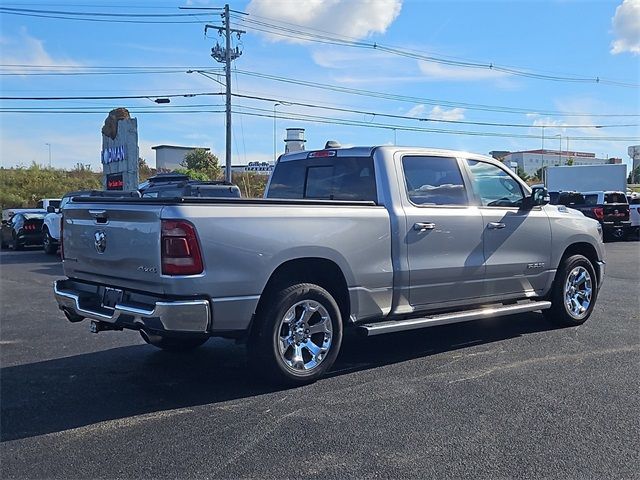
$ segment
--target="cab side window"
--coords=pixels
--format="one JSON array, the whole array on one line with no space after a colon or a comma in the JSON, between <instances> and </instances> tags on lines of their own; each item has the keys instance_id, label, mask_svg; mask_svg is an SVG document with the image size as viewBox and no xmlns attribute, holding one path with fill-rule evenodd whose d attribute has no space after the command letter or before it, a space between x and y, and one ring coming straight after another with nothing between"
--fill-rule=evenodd
<instances>
[{"instance_id":1,"label":"cab side window","mask_svg":"<svg viewBox=\"0 0 640 480\"><path fill-rule=\"evenodd\" d=\"M408 198L413 203L419 205L468 205L467 197L462 177L456 158L444 157L410 156L405 156L402 160Z\"/></svg>"},{"instance_id":2,"label":"cab side window","mask_svg":"<svg viewBox=\"0 0 640 480\"><path fill-rule=\"evenodd\" d=\"M521 207L524 197L524 192L519 182L501 168L486 162L474 160L467 160L467 164L471 173L472 187L476 195L480 200L482 206L497 207Z\"/></svg>"}]
</instances>

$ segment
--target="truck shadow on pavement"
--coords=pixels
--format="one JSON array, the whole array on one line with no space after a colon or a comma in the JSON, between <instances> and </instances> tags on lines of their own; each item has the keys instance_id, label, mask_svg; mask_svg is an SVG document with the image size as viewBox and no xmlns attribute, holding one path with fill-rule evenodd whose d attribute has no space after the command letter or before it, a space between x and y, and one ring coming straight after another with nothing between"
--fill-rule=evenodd
<instances>
[{"instance_id":1,"label":"truck shadow on pavement","mask_svg":"<svg viewBox=\"0 0 640 480\"><path fill-rule=\"evenodd\" d=\"M159 351L148 345L134 345L29 364L2 368L0 374L2 389L0 438L3 442L57 432L101 422L185 407L206 405L276 392L282 389L255 378L247 364L244 346L226 340L212 339L203 347L189 354L171 354ZM343 350L331 371L316 387L331 389L337 377L361 371L530 334L555 329L540 314L531 313L479 322L443 326L370 338L347 338Z\"/></svg>"}]
</instances>

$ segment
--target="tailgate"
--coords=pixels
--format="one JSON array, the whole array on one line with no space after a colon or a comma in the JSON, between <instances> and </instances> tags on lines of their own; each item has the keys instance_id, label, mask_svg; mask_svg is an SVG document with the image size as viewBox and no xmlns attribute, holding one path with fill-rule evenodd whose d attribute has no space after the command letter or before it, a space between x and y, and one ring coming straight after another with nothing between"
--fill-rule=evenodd
<instances>
[{"instance_id":1,"label":"tailgate","mask_svg":"<svg viewBox=\"0 0 640 480\"><path fill-rule=\"evenodd\" d=\"M605 204L603 207L604 216L603 219L604 222L609 222L618 223L622 221L629 221L629 208L628 204Z\"/></svg>"},{"instance_id":2,"label":"tailgate","mask_svg":"<svg viewBox=\"0 0 640 480\"><path fill-rule=\"evenodd\" d=\"M132 289L155 293L164 293L161 284L161 260L160 256L161 214L163 206L146 204L75 203L71 202L65 207L63 217L63 232L64 266L65 274L70 277L112 286Z\"/></svg>"}]
</instances>

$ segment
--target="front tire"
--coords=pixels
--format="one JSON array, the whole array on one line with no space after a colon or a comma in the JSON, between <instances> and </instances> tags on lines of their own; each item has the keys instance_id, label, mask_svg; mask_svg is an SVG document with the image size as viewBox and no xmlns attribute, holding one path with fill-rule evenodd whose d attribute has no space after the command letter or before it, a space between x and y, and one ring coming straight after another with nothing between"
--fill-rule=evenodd
<instances>
[{"instance_id":1,"label":"front tire","mask_svg":"<svg viewBox=\"0 0 640 480\"><path fill-rule=\"evenodd\" d=\"M177 337L167 337L150 334L140 329L140 335L146 343L154 346L165 351L174 352L184 352L192 350L204 344L208 339L208 337L179 338Z\"/></svg>"},{"instance_id":2,"label":"front tire","mask_svg":"<svg viewBox=\"0 0 640 480\"><path fill-rule=\"evenodd\" d=\"M46 254L52 255L57 254L58 246L54 239L51 237L47 228L45 228L43 232L43 249Z\"/></svg>"},{"instance_id":3,"label":"front tire","mask_svg":"<svg viewBox=\"0 0 640 480\"><path fill-rule=\"evenodd\" d=\"M597 278L594 267L588 259L582 255L574 255L564 259L561 264L556 275L550 296L552 308L542 311L546 318L556 324L563 326L577 326L582 324L588 319L592 312L597 298Z\"/></svg>"},{"instance_id":4,"label":"front tire","mask_svg":"<svg viewBox=\"0 0 640 480\"><path fill-rule=\"evenodd\" d=\"M342 320L339 307L329 292L316 284L302 283L282 289L266 300L266 304L261 307L256 318L256 323L248 344L249 354L256 369L278 383L296 386L311 383L320 378L333 364L339 352L343 334Z\"/></svg>"}]
</instances>

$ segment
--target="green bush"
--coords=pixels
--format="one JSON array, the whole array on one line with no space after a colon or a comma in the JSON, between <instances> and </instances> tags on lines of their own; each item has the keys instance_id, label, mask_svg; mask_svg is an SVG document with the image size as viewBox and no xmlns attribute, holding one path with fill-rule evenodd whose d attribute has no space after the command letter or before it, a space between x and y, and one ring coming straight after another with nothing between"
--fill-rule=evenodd
<instances>
[{"instance_id":1,"label":"green bush","mask_svg":"<svg viewBox=\"0 0 640 480\"><path fill-rule=\"evenodd\" d=\"M59 198L69 191L88 189L101 189L101 174L82 168L70 171L53 168L46 168L34 163L29 167L7 168L0 168L0 208L34 208L41 198Z\"/></svg>"}]
</instances>

